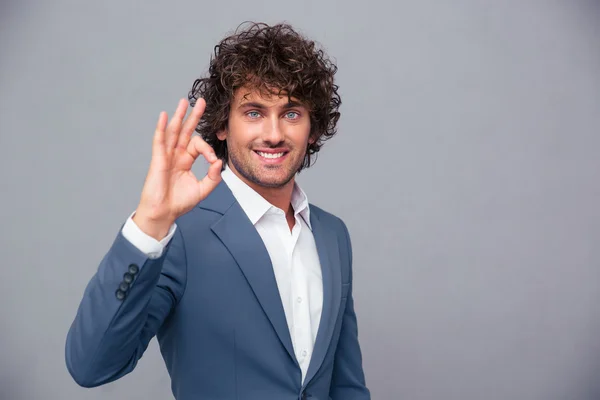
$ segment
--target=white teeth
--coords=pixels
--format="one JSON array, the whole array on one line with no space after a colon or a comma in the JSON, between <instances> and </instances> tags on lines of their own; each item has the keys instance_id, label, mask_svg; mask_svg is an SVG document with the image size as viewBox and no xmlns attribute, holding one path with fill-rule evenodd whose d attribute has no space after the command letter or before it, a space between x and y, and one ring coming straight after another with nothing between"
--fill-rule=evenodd
<instances>
[{"instance_id":1,"label":"white teeth","mask_svg":"<svg viewBox=\"0 0 600 400\"><path fill-rule=\"evenodd\" d=\"M284 153L283 152L279 153L268 153L257 151L257 153L261 156L265 158L273 159L277 158L282 157Z\"/></svg>"}]
</instances>

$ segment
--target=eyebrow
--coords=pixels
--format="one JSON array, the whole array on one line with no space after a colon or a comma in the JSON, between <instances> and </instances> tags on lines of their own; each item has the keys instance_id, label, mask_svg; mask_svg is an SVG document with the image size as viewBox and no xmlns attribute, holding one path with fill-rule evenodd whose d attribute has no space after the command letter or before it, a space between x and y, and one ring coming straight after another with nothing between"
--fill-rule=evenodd
<instances>
[{"instance_id":1,"label":"eyebrow","mask_svg":"<svg viewBox=\"0 0 600 400\"><path fill-rule=\"evenodd\" d=\"M247 102L243 103L238 106L239 109L244 108L255 108L263 110L267 108L264 104L258 102L254 102L250 101L252 102ZM295 107L306 107L301 103L293 100L288 102L281 107L284 109L289 109Z\"/></svg>"}]
</instances>

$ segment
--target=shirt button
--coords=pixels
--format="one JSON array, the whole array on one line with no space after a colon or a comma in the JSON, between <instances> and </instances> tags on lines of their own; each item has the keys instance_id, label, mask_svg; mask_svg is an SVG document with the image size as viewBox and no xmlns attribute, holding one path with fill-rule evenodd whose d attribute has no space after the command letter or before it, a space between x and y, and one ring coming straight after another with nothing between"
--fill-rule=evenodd
<instances>
[{"instance_id":1,"label":"shirt button","mask_svg":"<svg viewBox=\"0 0 600 400\"><path fill-rule=\"evenodd\" d=\"M297 300L298 303L301 303L302 302L302 298L300 297L298 297Z\"/></svg>"},{"instance_id":2,"label":"shirt button","mask_svg":"<svg viewBox=\"0 0 600 400\"><path fill-rule=\"evenodd\" d=\"M302 353L302 356L305 357L307 356L307 352L305 349Z\"/></svg>"}]
</instances>

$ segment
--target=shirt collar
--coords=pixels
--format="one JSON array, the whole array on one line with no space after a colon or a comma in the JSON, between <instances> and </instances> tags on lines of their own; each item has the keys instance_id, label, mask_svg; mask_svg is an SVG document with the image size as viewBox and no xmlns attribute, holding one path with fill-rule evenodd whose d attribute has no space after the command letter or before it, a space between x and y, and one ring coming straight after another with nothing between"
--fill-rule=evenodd
<instances>
[{"instance_id":1,"label":"shirt collar","mask_svg":"<svg viewBox=\"0 0 600 400\"><path fill-rule=\"evenodd\" d=\"M278 208L274 206L266 200L237 176L227 165L221 174L222 178L229 188L239 204L249 218L254 226L263 216L269 212L277 212ZM295 181L292 195L291 202L295 215L300 215L311 230L309 202L305 193Z\"/></svg>"}]
</instances>

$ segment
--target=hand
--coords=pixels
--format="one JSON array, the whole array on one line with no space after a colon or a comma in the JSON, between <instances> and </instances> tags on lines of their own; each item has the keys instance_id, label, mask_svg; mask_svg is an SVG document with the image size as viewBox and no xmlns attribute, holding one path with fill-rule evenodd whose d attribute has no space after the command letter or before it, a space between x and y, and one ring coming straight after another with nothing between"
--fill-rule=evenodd
<instances>
[{"instance_id":1,"label":"hand","mask_svg":"<svg viewBox=\"0 0 600 400\"><path fill-rule=\"evenodd\" d=\"M208 196L221 180L222 161L216 157L213 149L198 135L192 135L205 109L206 102L199 98L188 118L184 121L188 104L187 100L181 99L171 121L167 124L168 117L166 112L161 112L157 123L152 146L152 156L150 166L143 188L139 205L133 218L135 223L147 234L159 240L166 235L170 227L178 217L188 212L199 202ZM191 167L201 153L210 164L207 174L200 182L191 171Z\"/></svg>"}]
</instances>

